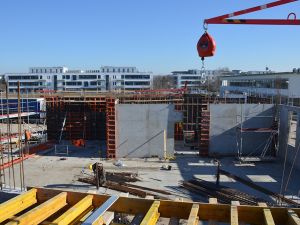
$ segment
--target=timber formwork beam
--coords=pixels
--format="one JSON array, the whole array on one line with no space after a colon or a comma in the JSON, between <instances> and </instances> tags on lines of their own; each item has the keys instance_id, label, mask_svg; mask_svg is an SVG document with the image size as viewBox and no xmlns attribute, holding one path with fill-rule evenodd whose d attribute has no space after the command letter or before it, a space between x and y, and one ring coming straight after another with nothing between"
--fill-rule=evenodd
<instances>
[{"instance_id":1,"label":"timber formwork beam","mask_svg":"<svg viewBox=\"0 0 300 225\"><path fill-rule=\"evenodd\" d=\"M96 224L110 224L105 222L104 215L109 212L120 213L125 216L128 215L132 218L140 217L139 224L156 224L160 217L169 218L174 218L186 220L186 223L192 225L204 221L217 223L218 222L233 224L239 224L243 223L248 224L293 224L300 225L300 208L268 207L263 202L256 206L240 205L238 201L231 204L218 204L217 199L210 199L209 203L188 202L151 199L133 198L117 196L99 195L87 193L73 192L66 192L59 190L40 188L33 188L28 191L4 203L0 204L0 224L24 224L28 225L41 223L54 225L81 224L89 225Z\"/></svg>"}]
</instances>

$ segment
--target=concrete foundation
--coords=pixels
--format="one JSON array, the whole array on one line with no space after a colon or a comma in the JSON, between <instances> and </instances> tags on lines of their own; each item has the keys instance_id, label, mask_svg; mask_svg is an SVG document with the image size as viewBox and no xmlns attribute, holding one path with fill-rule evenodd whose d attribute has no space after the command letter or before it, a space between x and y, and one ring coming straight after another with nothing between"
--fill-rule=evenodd
<instances>
[{"instance_id":1,"label":"concrete foundation","mask_svg":"<svg viewBox=\"0 0 300 225\"><path fill-rule=\"evenodd\" d=\"M164 157L164 131L166 131L166 142L167 156L174 156L174 123L182 120L182 113L176 112L174 109L174 105L170 104L120 104L116 106L116 110L117 138L116 136L117 144L116 155L118 159L122 157L131 158L150 157L157 156L161 158Z\"/></svg>"},{"instance_id":2,"label":"concrete foundation","mask_svg":"<svg viewBox=\"0 0 300 225\"><path fill-rule=\"evenodd\" d=\"M243 128L268 128L272 125L274 113L274 106L271 104L210 104L210 135L209 152L211 155L215 154L220 155L237 155L238 148L241 144L241 133L239 129L241 122L241 117L243 114ZM252 156L259 155L264 147L267 140L270 136L269 132L262 133L260 132L242 132L242 155L248 155L253 152Z\"/></svg>"}]
</instances>

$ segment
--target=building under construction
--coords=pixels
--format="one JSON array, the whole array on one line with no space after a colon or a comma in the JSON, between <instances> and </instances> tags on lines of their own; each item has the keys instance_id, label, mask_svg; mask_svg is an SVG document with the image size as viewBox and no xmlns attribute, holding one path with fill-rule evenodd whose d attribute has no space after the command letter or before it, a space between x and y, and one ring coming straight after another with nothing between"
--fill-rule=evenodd
<instances>
[{"instance_id":1,"label":"building under construction","mask_svg":"<svg viewBox=\"0 0 300 225\"><path fill-rule=\"evenodd\" d=\"M300 225L300 155L300 113L299 70L295 68L292 73L270 73L268 66L263 74L242 74L231 76L227 73L220 77L222 84L219 94L215 92L218 83L205 68L205 58L216 55L216 41L207 31L209 24L286 25L300 25L295 13L289 13L286 19L244 19L239 16L291 3L298 0L280 0L257 6L202 20L204 33L197 42L197 51L202 63L201 70L175 71L172 78L179 89L152 90L153 78L150 72L140 72L134 67L104 67L94 70L69 70L65 67L31 67L28 73L5 73L6 91L1 91L0 126L0 225L35 225L39 224L64 225L101 225L105 224L118 225L133 224L152 225L245 224L291 224ZM35 31L48 33L50 26L62 30L44 13L47 24L27 32L33 35L24 43L27 49L42 49L41 35L35 35ZM114 29L125 32L130 30L108 25L107 15L92 12L91 7L85 12L91 14L94 22L104 21L101 27ZM69 14L72 10L56 10L57 18L63 19ZM101 50L112 49L105 45L112 43L111 36L94 33L94 37L100 36L109 38ZM265 44L258 38L256 49L246 49L254 54ZM72 44L64 36L60 34L58 42ZM201 11L211 10L216 6L207 7L201 2ZM231 42L230 50L235 51L239 43ZM123 45L129 49L124 38L116 49ZM96 46L92 51L97 51L98 44L92 43L86 46ZM87 28L82 21L73 24ZM6 28L15 26L17 19ZM26 8L37 11L34 5ZM104 15L103 19L94 19L99 15ZM130 18L124 13L122 20ZM57 43L56 36L49 39ZM136 20L143 19L136 13ZM106 56L108 52L102 51L101 55ZM37 42L37 46L26 44ZM168 18L173 23L171 13ZM100 30L108 33L109 29Z\"/></svg>"},{"instance_id":2,"label":"building under construction","mask_svg":"<svg viewBox=\"0 0 300 225\"><path fill-rule=\"evenodd\" d=\"M75 221L81 222L92 220L94 214L102 220L107 217L107 210L114 212L108 223L114 223L121 212L129 215L121 217L132 222L139 219L142 224L150 221L163 223L164 219L158 217L167 217L171 221L185 220L194 224L199 220L225 222L234 221L236 217L246 223L257 224L265 218L278 223L297 219L299 202L292 177L299 168L298 155L299 146L297 130L299 107L280 103L277 98L263 98L259 96L250 96L246 98L226 98L197 94L189 94L180 89L173 91L162 90L127 93L64 92L36 94L30 98L43 99L46 107L25 107L23 96L15 96L17 111L9 113L9 101L3 101L3 108L7 108L2 115L9 127L3 127L1 143L1 188L5 190L18 189L25 190L29 179L33 179L36 175L37 160L41 160L43 176L56 177L52 173L63 170L67 173L68 163L71 172L74 168L81 168L91 161L87 158L102 159L111 159L102 163L104 168L110 168L109 163L116 162L123 166L123 160L127 163L129 172L121 173L120 178L115 172L106 172L107 181L99 185L96 176L75 178L76 180L103 188L128 193L133 196L175 200L170 202L141 200L133 214L121 210L117 207L132 199L117 198L107 206L104 202L94 203L82 212L80 210L64 224L71 224ZM52 198L65 209L58 215L54 209L53 214L39 216L31 213L30 209L35 210L33 205L26 205L27 213L22 214L22 209L5 214L2 220L13 224L12 217L24 225L32 215L39 219L37 223L44 221L56 223L78 204L85 204L89 195L82 196L75 201L68 199L77 194L40 189L33 189L27 193L33 193L41 211L51 206ZM246 179L229 166L224 167L222 163L229 165L228 159L238 162L242 165L265 163L276 165L284 165L282 180L273 171L269 177L278 181L276 188L280 188L280 192L257 184ZM174 180L166 181L151 177L153 169L141 176L143 180L154 179L153 184L147 187L141 183L132 185L132 173L140 159L163 159L162 163L169 162L165 170L178 170L178 175L174 175ZM177 208L187 203L178 202L177 192L171 194L167 189L170 183L175 182L179 188L192 194L192 199L210 202L212 204L196 203L185 205L187 211L176 219L175 212L169 213L164 212L164 204L170 204ZM216 174L206 175L198 171L186 173L188 165L194 164L216 168ZM245 189L240 189L233 183L218 184L226 177L262 193L259 197ZM0 205L0 210L15 205L29 194L25 194ZM200 208L205 206L224 211L224 215L210 214L202 214ZM148 166L154 166L146 162L137 167L142 171L147 171ZM44 179L42 186L55 185L57 182ZM40 129L35 132L28 133L34 125ZM245 209L248 215L253 214L257 219L253 219L243 214ZM154 173L164 176L164 168ZM131 174L127 181L121 181L128 173ZM50 165L54 159L59 160L54 167ZM286 193L291 193L294 197L288 198ZM80 176L78 171L70 176ZM14 124L18 132L12 132ZM210 179L217 179L217 183L212 183ZM243 207L238 205L259 205ZM129 162L134 162L132 170ZM95 199L105 197L95 195ZM156 188L163 184L162 190ZM168 160L177 158L173 163ZM58 162L64 162L61 168ZM192 153L192 158L185 158ZM31 165L27 171L26 164ZM209 199L210 196L219 200ZM49 164L49 169L43 169Z\"/></svg>"},{"instance_id":3,"label":"building under construction","mask_svg":"<svg viewBox=\"0 0 300 225\"><path fill-rule=\"evenodd\" d=\"M140 157L149 157L158 156L162 158L165 154L174 156L174 141L183 141L185 146L191 150L198 151L200 155L205 156L217 154L222 155L236 155L236 143L240 142L235 136L245 132L252 133L249 137L245 133L244 147L239 150L247 154L251 150L247 150L247 142L251 142L253 138L261 139L260 142L267 141L272 133L271 142L265 151L274 150L277 145L277 111L270 99L250 98L245 103L243 99L224 99L209 97L199 94L161 93L122 94L95 96L87 94L80 96L66 93L62 95L54 95L46 97L47 107L46 114L48 141L60 142L64 140L105 140L107 150L103 149L102 156L107 158ZM223 144L220 129L228 131L233 128L231 137L227 135L228 151L222 150L219 142ZM231 123L224 123L224 119L231 120ZM254 137L256 131L260 132L259 136ZM222 119L218 113L222 114ZM265 134L261 135L263 130ZM215 127L217 123L219 127Z\"/></svg>"}]
</instances>

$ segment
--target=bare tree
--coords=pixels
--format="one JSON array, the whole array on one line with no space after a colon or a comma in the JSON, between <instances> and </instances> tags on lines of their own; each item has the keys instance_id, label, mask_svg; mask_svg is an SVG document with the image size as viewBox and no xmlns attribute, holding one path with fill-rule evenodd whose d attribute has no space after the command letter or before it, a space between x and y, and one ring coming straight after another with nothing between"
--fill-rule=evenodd
<instances>
[{"instance_id":1,"label":"bare tree","mask_svg":"<svg viewBox=\"0 0 300 225\"><path fill-rule=\"evenodd\" d=\"M176 88L175 80L174 76L170 75L155 75L153 79L153 89L167 89Z\"/></svg>"}]
</instances>

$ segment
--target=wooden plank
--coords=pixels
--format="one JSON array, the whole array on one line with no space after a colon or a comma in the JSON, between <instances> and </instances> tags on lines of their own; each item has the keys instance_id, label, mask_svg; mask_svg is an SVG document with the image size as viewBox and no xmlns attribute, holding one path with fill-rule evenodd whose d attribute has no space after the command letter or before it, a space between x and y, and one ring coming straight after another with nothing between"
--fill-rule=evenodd
<instances>
[{"instance_id":1,"label":"wooden plank","mask_svg":"<svg viewBox=\"0 0 300 225\"><path fill-rule=\"evenodd\" d=\"M37 189L32 189L24 193L5 202L1 204L0 205L0 223L4 221L31 206L36 203L37 203L36 192L37 194Z\"/></svg>"},{"instance_id":2,"label":"wooden plank","mask_svg":"<svg viewBox=\"0 0 300 225\"><path fill-rule=\"evenodd\" d=\"M70 223L78 217L86 210L92 205L93 196L92 195L88 195L85 197L72 207L55 220L52 222L55 223L57 225L67 225Z\"/></svg>"},{"instance_id":3,"label":"wooden plank","mask_svg":"<svg viewBox=\"0 0 300 225\"><path fill-rule=\"evenodd\" d=\"M238 220L238 211L237 206L232 205L230 211L230 224L233 225L239 225Z\"/></svg>"},{"instance_id":4,"label":"wooden plank","mask_svg":"<svg viewBox=\"0 0 300 225\"><path fill-rule=\"evenodd\" d=\"M140 224L143 225L152 225L156 224L157 221L160 215L158 211L158 209L160 205L160 201L154 201Z\"/></svg>"},{"instance_id":5,"label":"wooden plank","mask_svg":"<svg viewBox=\"0 0 300 225\"><path fill-rule=\"evenodd\" d=\"M67 205L67 192L63 192L61 193L40 205L31 210L10 222L6 224L9 225L35 225L40 223L56 212L60 209Z\"/></svg>"},{"instance_id":6,"label":"wooden plank","mask_svg":"<svg viewBox=\"0 0 300 225\"><path fill-rule=\"evenodd\" d=\"M274 219L273 219L272 215L271 210L266 207L268 207L266 203L258 203L258 206L263 207L264 207L263 211L265 224L268 225L275 225Z\"/></svg>"},{"instance_id":7,"label":"wooden plank","mask_svg":"<svg viewBox=\"0 0 300 225\"><path fill-rule=\"evenodd\" d=\"M104 224L103 215L114 203L118 200L119 196L113 195L97 209L81 224L84 225L99 225Z\"/></svg>"},{"instance_id":8,"label":"wooden plank","mask_svg":"<svg viewBox=\"0 0 300 225\"><path fill-rule=\"evenodd\" d=\"M199 221L198 213L199 209L199 205L197 204L193 204L191 209L187 223L187 225L197 225Z\"/></svg>"},{"instance_id":9,"label":"wooden plank","mask_svg":"<svg viewBox=\"0 0 300 225\"><path fill-rule=\"evenodd\" d=\"M290 225L300 225L300 220L298 216L294 210L289 210L287 211L288 215L288 219L287 224Z\"/></svg>"}]
</instances>

